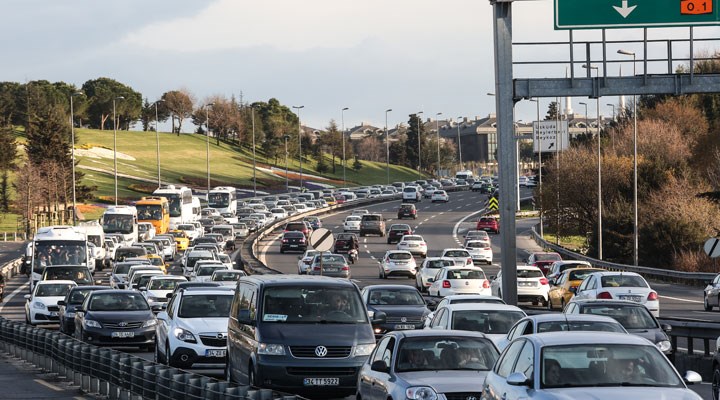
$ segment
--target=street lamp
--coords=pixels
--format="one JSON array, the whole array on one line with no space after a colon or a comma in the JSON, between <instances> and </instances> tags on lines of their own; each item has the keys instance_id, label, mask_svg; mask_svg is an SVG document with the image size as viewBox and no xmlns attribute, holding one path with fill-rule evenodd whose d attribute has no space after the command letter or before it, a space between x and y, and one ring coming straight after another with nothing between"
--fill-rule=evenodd
<instances>
[{"instance_id":1,"label":"street lamp","mask_svg":"<svg viewBox=\"0 0 720 400\"><path fill-rule=\"evenodd\" d=\"M114 145L113 149L114 159L114 175L115 201L115 205L118 205L118 185L117 162L117 130L116 107L116 100L120 100L125 98L122 96L118 96L113 99L113 115L114 137Z\"/></svg>"},{"instance_id":2,"label":"street lamp","mask_svg":"<svg viewBox=\"0 0 720 400\"><path fill-rule=\"evenodd\" d=\"M439 118L442 114L442 112L438 112L436 115L436 120L437 142L437 165L436 176L439 180L440 176L439 174L440 172L440 145L439 124Z\"/></svg>"},{"instance_id":3,"label":"street lamp","mask_svg":"<svg viewBox=\"0 0 720 400\"><path fill-rule=\"evenodd\" d=\"M343 175L343 186L347 185L346 184L346 156L345 139L344 116L344 111L349 110L348 106L341 109L341 125L342 147L342 153Z\"/></svg>"},{"instance_id":4,"label":"street lamp","mask_svg":"<svg viewBox=\"0 0 720 400\"><path fill-rule=\"evenodd\" d=\"M418 120L417 126L418 130L417 134L418 146L418 172L421 172L421 137L420 126L421 116L423 113L423 111L420 111L416 113Z\"/></svg>"},{"instance_id":5,"label":"street lamp","mask_svg":"<svg viewBox=\"0 0 720 400\"><path fill-rule=\"evenodd\" d=\"M612 120L614 123L615 119L615 105L613 104L608 103L607 105L606 103L606 106L610 106L612 109Z\"/></svg>"},{"instance_id":6,"label":"street lamp","mask_svg":"<svg viewBox=\"0 0 720 400\"><path fill-rule=\"evenodd\" d=\"M299 141L299 163L300 183L300 189L302 192L303 186L303 180L302 157L302 130L300 116L300 109L304 108L304 104L299 106L292 106L292 108L297 110L298 120L298 125L299 131L298 129ZM320 156L322 157L322 153Z\"/></svg>"},{"instance_id":7,"label":"street lamp","mask_svg":"<svg viewBox=\"0 0 720 400\"><path fill-rule=\"evenodd\" d=\"M588 129L588 126L587 103L583 102L579 102L579 104L584 106L585 112L584 118L585 120L585 130L586 138L589 134Z\"/></svg>"},{"instance_id":8,"label":"street lamp","mask_svg":"<svg viewBox=\"0 0 720 400\"><path fill-rule=\"evenodd\" d=\"M386 165L387 181L387 185L391 184L390 183L389 170L389 145L388 124L388 113L392 111L392 109L387 109L385 112L385 125L386 147Z\"/></svg>"},{"instance_id":9,"label":"street lamp","mask_svg":"<svg viewBox=\"0 0 720 400\"><path fill-rule=\"evenodd\" d=\"M155 107L156 121L155 127L156 133L156 155L157 161L158 183L158 188L162 187L161 186L161 175L160 152L159 130L158 126L159 124L158 109L158 103L166 101L163 99L159 99L154 103Z\"/></svg>"},{"instance_id":10,"label":"street lamp","mask_svg":"<svg viewBox=\"0 0 720 400\"><path fill-rule=\"evenodd\" d=\"M211 102L204 106L206 113L206 158L207 180L207 195L209 200L209 194L211 186L210 167L209 159L210 159L209 135L210 128L209 123L209 114L208 107L215 105Z\"/></svg>"},{"instance_id":11,"label":"street lamp","mask_svg":"<svg viewBox=\"0 0 720 400\"><path fill-rule=\"evenodd\" d=\"M637 146L637 110L636 103L637 105L636 95L633 95L633 123L634 121L633 130L633 196L634 218L634 230L633 257L634 265L638 265L638 191ZM636 76L636 53L624 50L617 50L618 54L627 55L633 55L633 75Z\"/></svg>"},{"instance_id":12,"label":"street lamp","mask_svg":"<svg viewBox=\"0 0 720 400\"><path fill-rule=\"evenodd\" d=\"M253 163L253 197L257 197L256 176L256 147L255 138L256 140L255 132L254 111L254 107L252 106L250 107L251 111L252 133L252 141Z\"/></svg>"},{"instance_id":13,"label":"street lamp","mask_svg":"<svg viewBox=\"0 0 720 400\"><path fill-rule=\"evenodd\" d=\"M461 146L460 129L460 125L462 118L460 115L458 118L457 116L457 134L458 154L458 171L462 171L463 170L462 165L462 155Z\"/></svg>"},{"instance_id":14,"label":"street lamp","mask_svg":"<svg viewBox=\"0 0 720 400\"><path fill-rule=\"evenodd\" d=\"M540 237L543 238L543 218L542 195L542 166L543 168L542 159L542 138L540 134L540 105L539 98L538 98L528 100L536 103L536 108L537 112L536 116L538 148L538 162L539 166L538 170L539 182L539 205L540 211L539 215L540 219Z\"/></svg>"},{"instance_id":15,"label":"street lamp","mask_svg":"<svg viewBox=\"0 0 720 400\"><path fill-rule=\"evenodd\" d=\"M74 112L73 97L79 95L85 94L81 91L70 94L70 110L71 138L72 146L71 150L72 166L72 190L73 212L73 225L76 225L77 221L76 212L77 214L76 203L76 180L75 165L74 148L75 144L74 127Z\"/></svg>"},{"instance_id":16,"label":"street lamp","mask_svg":"<svg viewBox=\"0 0 720 400\"><path fill-rule=\"evenodd\" d=\"M597 138L598 154L597 152L598 162L597 166L598 168L598 228L598 259L602 260L603 256L602 249L602 188L601 175L602 177L601 168L601 138L600 133L599 96L596 100L596 116L597 120L596 124L597 132ZM595 70L596 74L596 78L599 82L599 67L583 64L582 67L591 70Z\"/></svg>"},{"instance_id":17,"label":"street lamp","mask_svg":"<svg viewBox=\"0 0 720 400\"><path fill-rule=\"evenodd\" d=\"M287 135L282 136L284 137L285 147L285 160L286 168L285 172L286 178L286 192L290 193L289 192L289 185L288 164L288 143L289 135L285 134Z\"/></svg>"}]
</instances>

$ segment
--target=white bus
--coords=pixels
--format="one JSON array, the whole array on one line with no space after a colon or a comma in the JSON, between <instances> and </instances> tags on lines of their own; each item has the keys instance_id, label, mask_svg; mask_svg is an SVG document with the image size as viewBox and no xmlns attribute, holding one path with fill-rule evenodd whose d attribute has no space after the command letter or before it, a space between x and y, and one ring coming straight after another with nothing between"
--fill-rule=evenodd
<instances>
[{"instance_id":1,"label":"white bus","mask_svg":"<svg viewBox=\"0 0 720 400\"><path fill-rule=\"evenodd\" d=\"M26 257L30 256L31 260L32 269L30 281L32 291L36 283L41 279L45 267L52 265L70 265L87 266L92 273L95 268L95 260L90 252L87 239L85 234L77 231L73 226L49 226L39 228L31 244L27 248L27 252Z\"/></svg>"},{"instance_id":2,"label":"white bus","mask_svg":"<svg viewBox=\"0 0 720 400\"><path fill-rule=\"evenodd\" d=\"M88 241L94 245L92 248L92 255L95 260L95 266L97 270L102 270L106 260L105 237L103 228L96 220L91 221L79 222L75 229L77 231L85 234Z\"/></svg>"},{"instance_id":3,"label":"white bus","mask_svg":"<svg viewBox=\"0 0 720 400\"><path fill-rule=\"evenodd\" d=\"M236 190L234 187L224 186L216 187L211 190L208 195L208 207L215 209L221 214L224 213L231 213L235 215L237 208Z\"/></svg>"},{"instance_id":4,"label":"white bus","mask_svg":"<svg viewBox=\"0 0 720 400\"><path fill-rule=\"evenodd\" d=\"M120 233L123 237L123 245L128 246L138 241L138 223L137 210L135 206L118 205L118 206L109 206L101 218L101 225L105 234L114 233Z\"/></svg>"},{"instance_id":5,"label":"white bus","mask_svg":"<svg viewBox=\"0 0 720 400\"><path fill-rule=\"evenodd\" d=\"M199 218L199 213L194 212L193 198L191 189L184 187L180 187L178 188L173 185L170 185L165 188L159 188L154 191L152 195L166 197L169 203L170 223L170 229L175 229L178 225L195 221Z\"/></svg>"}]
</instances>

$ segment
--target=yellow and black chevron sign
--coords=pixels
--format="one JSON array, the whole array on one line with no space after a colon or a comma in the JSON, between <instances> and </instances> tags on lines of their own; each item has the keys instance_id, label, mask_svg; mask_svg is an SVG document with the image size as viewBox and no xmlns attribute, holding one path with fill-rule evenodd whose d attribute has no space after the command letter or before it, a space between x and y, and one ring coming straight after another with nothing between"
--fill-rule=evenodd
<instances>
[{"instance_id":1,"label":"yellow and black chevron sign","mask_svg":"<svg viewBox=\"0 0 720 400\"><path fill-rule=\"evenodd\" d=\"M498 210L498 199L495 197L490 197L488 203L488 209L493 210Z\"/></svg>"}]
</instances>

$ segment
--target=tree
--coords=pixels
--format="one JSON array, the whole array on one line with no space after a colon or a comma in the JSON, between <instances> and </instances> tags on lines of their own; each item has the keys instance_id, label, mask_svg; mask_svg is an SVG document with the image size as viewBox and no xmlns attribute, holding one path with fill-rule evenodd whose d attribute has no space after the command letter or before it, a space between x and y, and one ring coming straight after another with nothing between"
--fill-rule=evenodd
<instances>
[{"instance_id":1,"label":"tree","mask_svg":"<svg viewBox=\"0 0 720 400\"><path fill-rule=\"evenodd\" d=\"M140 93L135 91L130 87L124 84L109 78L102 77L92 80L88 80L83 84L82 89L88 99L87 117L89 125L94 128L98 128L104 130L107 119L111 117L113 113L113 101L115 104L115 113L117 117L117 121L119 129L128 129L130 124L141 117L142 103L142 98Z\"/></svg>"},{"instance_id":2,"label":"tree","mask_svg":"<svg viewBox=\"0 0 720 400\"><path fill-rule=\"evenodd\" d=\"M559 116L558 103L556 102L551 102L548 107L548 109L547 113L545 117L545 120L557 120Z\"/></svg>"},{"instance_id":3,"label":"tree","mask_svg":"<svg viewBox=\"0 0 720 400\"><path fill-rule=\"evenodd\" d=\"M218 146L221 140L241 139L241 134L245 127L245 119L239 106L234 97L229 100L220 96L216 96L204 101L205 105L212 103L214 105L200 107L193 112L192 117L193 123L198 126L206 124L209 119L210 127L210 131L216 138Z\"/></svg>"},{"instance_id":4,"label":"tree","mask_svg":"<svg viewBox=\"0 0 720 400\"><path fill-rule=\"evenodd\" d=\"M0 126L0 211L7 212L9 211L10 198L9 189L9 171L15 167L15 163L17 152L17 145L14 136L14 132L11 126Z\"/></svg>"},{"instance_id":5,"label":"tree","mask_svg":"<svg viewBox=\"0 0 720 400\"><path fill-rule=\"evenodd\" d=\"M172 132L177 133L178 137L182 129L182 124L184 120L191 117L193 112L194 101L190 92L185 89L180 89L178 90L170 91L165 93L161 96L163 108L166 112L166 115L169 114L171 118L172 128ZM178 123L176 128L175 123L176 119Z\"/></svg>"},{"instance_id":6,"label":"tree","mask_svg":"<svg viewBox=\"0 0 720 400\"><path fill-rule=\"evenodd\" d=\"M369 136L362 139L358 145L356 151L357 157L365 160L377 162L384 161L385 157L385 146L381 143L379 139L373 136Z\"/></svg>"},{"instance_id":7,"label":"tree","mask_svg":"<svg viewBox=\"0 0 720 400\"><path fill-rule=\"evenodd\" d=\"M336 158L342 159L343 152L342 145L343 145L342 134L339 130L337 125L334 119L332 119L327 127L325 132L321 134L318 144L328 150L332 158L332 168L333 174L336 173Z\"/></svg>"},{"instance_id":8,"label":"tree","mask_svg":"<svg viewBox=\"0 0 720 400\"><path fill-rule=\"evenodd\" d=\"M420 149L424 154L423 147L427 148L424 142L424 127L418 114L411 114L408 123L408 128L406 132L407 137L406 146L406 155L408 162L407 164L410 168L417 169L419 165L418 147L420 141ZM429 157L423 157L425 161L429 160ZM426 167L427 163L425 163Z\"/></svg>"},{"instance_id":9,"label":"tree","mask_svg":"<svg viewBox=\"0 0 720 400\"><path fill-rule=\"evenodd\" d=\"M353 168L355 171L359 171L363 166L356 155L354 159Z\"/></svg>"}]
</instances>

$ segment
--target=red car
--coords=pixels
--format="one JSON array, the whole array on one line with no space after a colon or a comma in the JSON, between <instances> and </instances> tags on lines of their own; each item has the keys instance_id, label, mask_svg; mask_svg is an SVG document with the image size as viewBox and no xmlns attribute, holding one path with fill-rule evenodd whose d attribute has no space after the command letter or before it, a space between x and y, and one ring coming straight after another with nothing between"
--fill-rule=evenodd
<instances>
[{"instance_id":1,"label":"red car","mask_svg":"<svg viewBox=\"0 0 720 400\"><path fill-rule=\"evenodd\" d=\"M483 230L493 232L497 234L499 233L499 223L498 218L485 216L478 219L477 223L476 230Z\"/></svg>"},{"instance_id":2,"label":"red car","mask_svg":"<svg viewBox=\"0 0 720 400\"><path fill-rule=\"evenodd\" d=\"M556 261L562 261L560 254L553 252L536 252L529 255L527 260L527 264L535 266L541 269L541 270L546 277L552 264Z\"/></svg>"}]
</instances>

